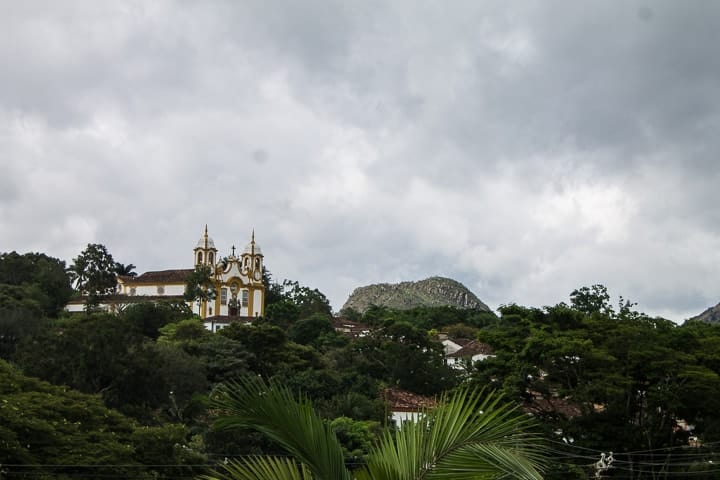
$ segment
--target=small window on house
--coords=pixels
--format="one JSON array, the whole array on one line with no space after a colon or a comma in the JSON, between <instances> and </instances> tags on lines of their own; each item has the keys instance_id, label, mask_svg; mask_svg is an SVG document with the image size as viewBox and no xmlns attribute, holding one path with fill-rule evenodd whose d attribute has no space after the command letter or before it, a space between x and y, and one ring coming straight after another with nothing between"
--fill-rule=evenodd
<instances>
[{"instance_id":1,"label":"small window on house","mask_svg":"<svg viewBox=\"0 0 720 480\"><path fill-rule=\"evenodd\" d=\"M226 288L222 288L220 292L220 301L221 305L227 305L228 289Z\"/></svg>"},{"instance_id":2,"label":"small window on house","mask_svg":"<svg viewBox=\"0 0 720 480\"><path fill-rule=\"evenodd\" d=\"M248 290L243 290L242 293L242 306L247 308L249 299L249 294Z\"/></svg>"},{"instance_id":3,"label":"small window on house","mask_svg":"<svg viewBox=\"0 0 720 480\"><path fill-rule=\"evenodd\" d=\"M165 290L164 286L157 286L157 294L159 295L163 295L165 294Z\"/></svg>"},{"instance_id":4,"label":"small window on house","mask_svg":"<svg viewBox=\"0 0 720 480\"><path fill-rule=\"evenodd\" d=\"M136 295L136 287L131 287L130 290L130 295Z\"/></svg>"}]
</instances>

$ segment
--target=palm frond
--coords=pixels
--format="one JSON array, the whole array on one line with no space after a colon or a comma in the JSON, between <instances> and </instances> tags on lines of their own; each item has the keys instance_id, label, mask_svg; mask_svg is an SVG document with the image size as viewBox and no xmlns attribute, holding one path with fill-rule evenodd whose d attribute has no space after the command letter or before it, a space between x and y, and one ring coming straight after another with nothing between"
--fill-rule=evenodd
<instances>
[{"instance_id":1,"label":"palm frond","mask_svg":"<svg viewBox=\"0 0 720 480\"><path fill-rule=\"evenodd\" d=\"M300 463L305 465L315 478L323 480L350 480L351 476L344 464L344 459L341 445L327 423L316 413L307 399L303 397L297 399L289 389L270 382L266 382L258 377L248 377L236 382L218 387L213 397L212 406L220 411L221 415L215 423L216 427L223 429L250 428L262 433L277 443Z\"/></svg>"},{"instance_id":2,"label":"palm frond","mask_svg":"<svg viewBox=\"0 0 720 480\"><path fill-rule=\"evenodd\" d=\"M518 415L510 405L500 403L500 397L480 390L465 388L450 396L445 396L437 408L428 412L417 422L404 424L394 437L388 433L383 436L377 447L368 458L368 477L385 480L448 479L500 478L504 475L525 479L540 479L539 466L543 457L538 438L527 432L533 419Z\"/></svg>"},{"instance_id":3,"label":"palm frond","mask_svg":"<svg viewBox=\"0 0 720 480\"><path fill-rule=\"evenodd\" d=\"M232 461L223 467L224 472L217 472L208 476L204 475L198 478L202 480L312 480L312 475L305 465L299 464L291 458L251 456L239 461Z\"/></svg>"},{"instance_id":4,"label":"palm frond","mask_svg":"<svg viewBox=\"0 0 720 480\"><path fill-rule=\"evenodd\" d=\"M424 456L424 444L428 426L426 417L422 417L415 422L407 422L403 423L402 429L394 435L392 431L385 431L382 435L378 444L369 454L365 472L356 472L356 479L414 479L419 478L423 470L423 462L418 460Z\"/></svg>"},{"instance_id":5,"label":"palm frond","mask_svg":"<svg viewBox=\"0 0 720 480\"><path fill-rule=\"evenodd\" d=\"M542 478L534 462L524 451L492 444L466 446L451 453L433 470L428 472L427 476L428 480L475 480L479 478L508 478L524 480L537 480Z\"/></svg>"}]
</instances>

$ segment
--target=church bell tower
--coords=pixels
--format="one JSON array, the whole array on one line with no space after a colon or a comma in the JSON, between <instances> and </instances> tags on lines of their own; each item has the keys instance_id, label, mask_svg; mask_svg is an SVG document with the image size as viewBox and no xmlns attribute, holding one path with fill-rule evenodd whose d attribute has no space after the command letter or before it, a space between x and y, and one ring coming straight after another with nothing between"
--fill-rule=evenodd
<instances>
[{"instance_id":1,"label":"church bell tower","mask_svg":"<svg viewBox=\"0 0 720 480\"><path fill-rule=\"evenodd\" d=\"M194 266L203 265L214 266L217 260L217 251L213 239L208 236L208 232L207 225L205 225L204 235L199 240L194 250Z\"/></svg>"},{"instance_id":2,"label":"church bell tower","mask_svg":"<svg viewBox=\"0 0 720 480\"><path fill-rule=\"evenodd\" d=\"M250 243L244 248L241 258L241 266L243 274L247 276L248 280L248 316L255 317L264 316L264 299L265 289L263 283L263 255L262 250L259 245L255 243L255 235L253 230Z\"/></svg>"}]
</instances>

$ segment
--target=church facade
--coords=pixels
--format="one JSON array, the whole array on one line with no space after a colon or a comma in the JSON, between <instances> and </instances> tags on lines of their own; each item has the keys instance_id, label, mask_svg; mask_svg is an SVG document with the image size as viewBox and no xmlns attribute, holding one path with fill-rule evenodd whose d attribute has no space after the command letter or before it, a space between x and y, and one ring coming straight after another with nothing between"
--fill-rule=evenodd
<instances>
[{"instance_id":1,"label":"church facade","mask_svg":"<svg viewBox=\"0 0 720 480\"><path fill-rule=\"evenodd\" d=\"M263 280L263 264L264 258L261 247L255 242L254 230L249 243L237 256L235 246L231 248L232 253L225 257L220 257L206 226L203 234L193 250L193 264L195 268L154 271L146 272L138 276L118 276L117 293L108 297L101 307L111 311L119 310L125 305L146 301L161 301L165 300L186 301L184 297L186 281L197 267L206 267L210 273L210 279L216 296L212 299L187 302L193 312L199 314L208 328L214 331L234 321L248 321L264 315L265 291ZM67 310L72 311L83 311L83 302L81 298L69 303Z\"/></svg>"},{"instance_id":2,"label":"church facade","mask_svg":"<svg viewBox=\"0 0 720 480\"><path fill-rule=\"evenodd\" d=\"M212 273L213 284L216 295L214 300L204 301L199 305L199 313L202 318L217 316L222 317L233 317L254 318L264 316L264 300L265 288L263 282L263 254L261 248L255 241L254 230L250 241L238 257L233 246L231 255L218 260L218 253L213 240L208 235L206 226L203 237L199 240L194 250L195 267L203 265L208 267Z\"/></svg>"}]
</instances>

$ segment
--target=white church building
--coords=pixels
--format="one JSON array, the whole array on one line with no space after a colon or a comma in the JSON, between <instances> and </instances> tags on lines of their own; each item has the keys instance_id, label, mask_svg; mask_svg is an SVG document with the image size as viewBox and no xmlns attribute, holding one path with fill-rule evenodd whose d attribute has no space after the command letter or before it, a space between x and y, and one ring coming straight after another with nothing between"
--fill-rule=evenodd
<instances>
[{"instance_id":1,"label":"white church building","mask_svg":"<svg viewBox=\"0 0 720 480\"><path fill-rule=\"evenodd\" d=\"M229 256L220 258L214 242L205 226L204 234L198 241L193 251L193 266L208 266L211 272L211 279L216 295L214 299L199 301L187 302L191 309L204 320L207 328L216 331L234 321L248 321L264 315L265 288L263 282L263 251L255 241L254 230L250 242L237 257L234 245ZM106 298L100 307L108 311L117 311L130 304L146 301L161 301L166 300L185 301L184 297L186 281L195 268L149 271L137 276L117 276L117 293ZM70 312L84 311L84 299L80 297L71 301L66 308Z\"/></svg>"}]
</instances>

